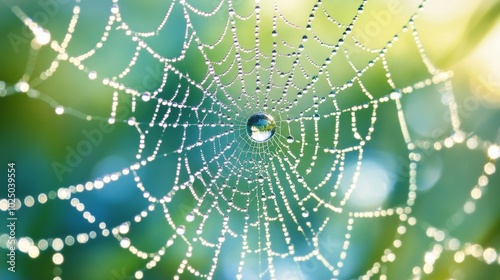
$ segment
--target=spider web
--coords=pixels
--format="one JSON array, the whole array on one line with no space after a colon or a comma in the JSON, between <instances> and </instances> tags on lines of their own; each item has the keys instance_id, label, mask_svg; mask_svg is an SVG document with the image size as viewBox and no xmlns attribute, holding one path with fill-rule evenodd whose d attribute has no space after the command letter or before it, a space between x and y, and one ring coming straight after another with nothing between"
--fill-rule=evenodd
<instances>
[{"instance_id":1,"label":"spider web","mask_svg":"<svg viewBox=\"0 0 500 280\"><path fill-rule=\"evenodd\" d=\"M34 34L29 57L21 79L14 83L0 82L0 94L5 97L24 95L47 102L59 116L77 118L80 124L102 124L125 131L123 135L135 143L124 148L121 165L90 180L45 188L41 193L32 193L18 200L16 207L37 209L55 202L69 205L87 230L78 233L66 232L50 237L21 236L17 238L17 249L35 260L50 254L54 279L92 276L73 276L64 268L73 254L67 255L64 251L83 250L101 239L113 239L123 253L135 260L133 275L136 279L160 277L179 279L203 278L214 279L283 279L422 277L444 273L433 268L442 258L456 265L448 273L457 277L465 258L474 258L487 265L500 263L498 249L460 239L453 234L475 210L487 190L500 153L498 146L462 129L451 82L454 73L437 69L427 56L417 30L416 21L427 1L409 1L397 16L391 14L387 1L356 1L341 5L335 2L311 1L291 4L284 1L174 1L143 7L119 0L106 4L93 16L105 18L104 28L90 28L88 16L95 7L79 0L72 4L63 33L58 26L52 30L40 25L18 6L10 5L12 11ZM420 218L422 211L418 204L421 166L436 154L454 151L482 155L483 165L477 168L474 181L462 183L460 201L444 222ZM411 128L409 106L415 95L433 99L448 113L447 126L437 139L422 137ZM69 102L67 98L43 89L43 85L60 79L66 69L77 70L85 84L101 93L95 95L84 88L80 93L108 105L102 110ZM108 191L110 197L134 188L133 200L120 204L123 218L109 219L92 204L93 193ZM247 133L247 119L255 113L267 113L276 120L276 133L268 142L254 142ZM381 15L394 16L394 21L368 40L365 33L376 27L370 9ZM52 57L43 70L36 67L41 52L50 52ZM399 163L376 151L380 148L401 155ZM67 167L52 164L59 177L68 171ZM136 15L141 8L162 17ZM98 140L103 135L86 131L89 139ZM8 200L2 199L1 210L8 211ZM147 238L151 230L160 238ZM9 235L3 234L4 245Z\"/></svg>"}]
</instances>

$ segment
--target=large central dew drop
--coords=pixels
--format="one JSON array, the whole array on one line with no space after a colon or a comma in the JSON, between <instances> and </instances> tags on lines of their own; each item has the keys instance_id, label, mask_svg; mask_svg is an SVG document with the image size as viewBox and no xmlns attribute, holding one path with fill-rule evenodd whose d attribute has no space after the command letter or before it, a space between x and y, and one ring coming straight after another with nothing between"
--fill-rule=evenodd
<instances>
[{"instance_id":1,"label":"large central dew drop","mask_svg":"<svg viewBox=\"0 0 500 280\"><path fill-rule=\"evenodd\" d=\"M271 115L263 113L256 113L251 116L248 120L246 129L249 136L253 141L258 142L265 142L272 138L275 133L276 129L276 123L274 119Z\"/></svg>"}]
</instances>

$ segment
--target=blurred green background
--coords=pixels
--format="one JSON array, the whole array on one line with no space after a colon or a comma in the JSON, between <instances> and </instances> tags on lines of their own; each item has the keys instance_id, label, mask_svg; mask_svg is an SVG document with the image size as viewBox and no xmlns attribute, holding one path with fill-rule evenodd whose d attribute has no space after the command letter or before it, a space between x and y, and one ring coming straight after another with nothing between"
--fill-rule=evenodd
<instances>
[{"instance_id":1,"label":"blurred green background","mask_svg":"<svg viewBox=\"0 0 500 280\"><path fill-rule=\"evenodd\" d=\"M132 116L146 128L156 107L139 101L136 112L131 112L131 96L119 93L118 122L103 130L111 111L113 91L102 84L102 78L117 75L126 67L134 53L136 44L119 30L112 30L102 49L85 61L86 67L99 73L97 80L89 80L87 73L64 61L53 76L35 87L42 94L42 98L31 98L24 94L11 94L0 97L0 123L1 177L6 178L7 162L16 161L17 198L54 193L60 188L84 183L121 170L136 161L140 133L125 121ZM468 137L474 135L487 142L499 144L500 94L500 29L498 1L459 1L429 0L415 22L429 59L439 68L453 71L453 94L463 130ZM403 239L403 246L396 254L396 261L387 265L385 273L392 279L409 279L413 266L422 266L425 253L435 244L424 233L428 226L439 228L464 243L477 243L500 250L500 184L498 174L490 175L486 194L478 202L474 213L457 222L451 219L464 205L488 158L484 147L472 150L463 144L439 151L421 150L422 158L417 170L418 197L412 212L419 222ZM98 237L86 243L63 247L64 262L60 267L53 265L51 248L40 252L40 256L34 259L18 251L15 275L4 268L7 250L2 250L0 279L52 279L56 274L65 279L131 279L135 271L144 268L146 262L129 253L112 237L101 237L98 223L90 224L65 200L52 199L48 203L19 208L16 237L29 237L34 241L96 231ZM379 106L373 139L366 145L360 182L389 182L388 194L376 201L377 194L360 186L356 198L344 208L348 211L361 211L403 205L408 192L408 156L394 105L386 103ZM439 95L440 85L423 88L401 99L412 139L417 142L442 140L452 134L446 95ZM11 89L27 71L33 35L11 10L14 1L2 1L0 8L0 88ZM104 221L110 229L134 217L149 206L129 175L99 190L75 195L99 221ZM350 279L366 272L393 240L398 222L396 217L375 219L356 220L347 257L339 279ZM352 32L361 42L374 49L384 46L417 9L418 1L367 0L366 8ZM112 1L82 1L77 27L67 50L70 55L84 54L99 41L110 14ZM387 58L395 84L402 87L429 77L411 35L407 31L388 51ZM55 0L51 1L15 1L24 13L50 31L53 40L61 41L66 33L75 2ZM444 252L428 279L492 279L500 277L499 263L488 265L470 257L460 264L453 262L453 253ZM124 21L136 31L153 31L162 20L171 3L151 1L120 1L120 12ZM158 53L167 58L178 56L185 42L185 21L182 6L176 3L166 24L156 36L147 39L147 43ZM131 229L128 235L135 246L146 251L158 249L174 231L166 224L161 208ZM302 27L299 32L284 24L278 25L278 38L294 42L292 49L279 45L278 53L288 53L298 48L302 34L309 34L303 27L315 2L286 3L278 0L278 6L283 15ZM163 65L150 55L141 53L130 74L121 81L140 92L155 90L162 81ZM151 193L159 196L167 193L173 185L177 157L164 157L140 171L141 179ZM191 13L192 23L203 43L214 43L222 34L227 20L228 6L224 4L215 16L207 18ZM289 262L277 274L278 279L325 279L332 276L315 262L293 263ZM205 76L208 67L193 42L187 50L186 58L172 64L199 83ZM144 279L170 279L184 256L185 247L177 246L150 271L145 271ZM68 157L92 131L102 132L102 139L64 173L55 172L54 163L67 163ZM332 217L339 220L327 232L324 249L332 259L336 259L344 237L346 213ZM262 4L260 30L262 55L270 55L272 51L272 3ZM383 68L379 64L375 70L362 76L361 80L377 98L390 92ZM360 3L355 2L324 1L323 5L340 22L349 22ZM335 85L343 85L354 73L344 56L337 55L330 65ZM333 29L328 21L317 19L312 26L313 32L327 44L335 43L341 34L341 28ZM225 247L215 279L235 279L229 272L235 268L239 255ZM259 99L250 92L237 102L247 107L234 120L240 133L247 117L259 110ZM277 134L282 140L289 134L284 120L310 108L314 101L307 95L289 112L278 113L282 125ZM251 48L255 42L253 34L255 22L250 19L237 22L239 40L243 47ZM47 68L57 55L48 45L39 50L33 70L34 77ZM354 87L336 96L342 108L364 103L365 97ZM187 89L196 90L184 80L169 79L161 95L168 99L180 86L179 102ZM320 60L330 51L310 37L303 47L313 61ZM352 62L364 65L375 55L358 50L350 40L344 46ZM195 203L192 197L178 196L176 218L182 220ZM213 50L207 50L208 59L219 62L234 42L226 40ZM307 85L317 68L301 60L309 77L294 75L294 82L299 85ZM206 270L211 255L207 252L191 257L189 261ZM248 14L254 7L253 3L237 0L233 4L237 13ZM316 160L317 174L323 175L331 164L331 158L324 156ZM185 1L207 12L218 4L214 1ZM321 98L330 92L324 77L314 86ZM171 151L179 144L180 138L173 132L164 150ZM153 146L162 135L153 129L147 139L148 147ZM320 121L320 135L330 135L332 130L327 121ZM255 73L246 76L248 90L255 89ZM304 142L315 143L312 127L308 126ZM229 83L237 71L234 67L222 79L223 84ZM275 67L285 72L291 61L284 58ZM59 104L67 108L65 114L55 115L54 110ZM240 96L238 84L227 89L235 97ZM242 66L247 71L256 63L253 58ZM326 214L320 212L313 222L321 224ZM297 140L300 128L292 124L290 128ZM200 166L201 160L194 153L189 159ZM193 105L200 101L198 97L190 97L186 102ZM331 108L322 104L319 112L327 114ZM205 135L219 133L226 129L217 127ZM206 123L217 121L217 117L207 114ZM296 243L297 251L305 250L306 243ZM390 12L390 4L399 7L397 14ZM263 83L272 79L261 70ZM191 135L186 142L194 143L199 135ZM369 120L370 110L357 116ZM271 64L268 60L262 59L262 69ZM270 96L281 96L279 86ZM242 279L255 279L255 271ZM353 169L346 168L344 176L349 177ZM6 197L6 188L1 188L0 197ZM5 249L4 229L0 246ZM202 106L217 106L207 100ZM365 190L372 199L362 198ZM1 212L1 218L6 222L6 212ZM93 116L93 121L84 120L87 115ZM273 83L282 82L277 74ZM298 91L291 89L288 99ZM352 138L342 144L353 145ZM389 10L390 19L382 18ZM250 266L256 260L249 257ZM301 165L300 173L307 169Z\"/></svg>"}]
</instances>

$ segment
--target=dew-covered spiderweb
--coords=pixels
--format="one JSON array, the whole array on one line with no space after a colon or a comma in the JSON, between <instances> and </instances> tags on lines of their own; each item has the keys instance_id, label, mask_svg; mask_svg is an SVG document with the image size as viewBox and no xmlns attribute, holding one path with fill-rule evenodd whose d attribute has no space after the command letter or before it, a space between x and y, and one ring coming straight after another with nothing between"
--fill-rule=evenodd
<instances>
[{"instance_id":1,"label":"dew-covered spiderweb","mask_svg":"<svg viewBox=\"0 0 500 280\"><path fill-rule=\"evenodd\" d=\"M29 276L29 267L43 266L42 279L335 279L482 278L499 273L498 205L494 205L499 180L494 177L500 150L497 138L487 138L464 126L454 91L454 72L438 69L428 55L418 29L419 19L432 1L227 1L53 1L34 4L5 1L2 14L12 19L13 28L28 30L26 37L7 37L18 50L12 72L0 76L0 102L18 102L21 113L47 133L31 143L55 141L40 147L49 158L44 163L45 171L23 171L23 158L5 158L17 162L18 176L49 176L49 183L35 178L32 186L18 186L16 207L20 224L17 231L18 273ZM9 209L8 199L3 198L0 205L4 213ZM0 235L5 250L9 233ZM480 223L490 223L486 230Z\"/></svg>"}]
</instances>

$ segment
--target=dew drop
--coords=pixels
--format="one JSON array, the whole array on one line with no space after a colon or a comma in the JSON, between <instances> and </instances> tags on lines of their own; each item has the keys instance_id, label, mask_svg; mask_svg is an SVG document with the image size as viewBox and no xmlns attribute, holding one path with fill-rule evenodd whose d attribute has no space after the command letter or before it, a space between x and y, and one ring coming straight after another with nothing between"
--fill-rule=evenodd
<instances>
[{"instance_id":1,"label":"dew drop","mask_svg":"<svg viewBox=\"0 0 500 280\"><path fill-rule=\"evenodd\" d=\"M169 239L166 244L166 246L167 248L173 245L174 243L175 242L171 239Z\"/></svg>"},{"instance_id":2,"label":"dew drop","mask_svg":"<svg viewBox=\"0 0 500 280\"><path fill-rule=\"evenodd\" d=\"M257 180L258 180L259 183L263 183L264 181L264 177L263 176L259 176Z\"/></svg>"},{"instance_id":3,"label":"dew drop","mask_svg":"<svg viewBox=\"0 0 500 280\"><path fill-rule=\"evenodd\" d=\"M182 225L180 226L176 229L176 233L180 235L184 235L185 231L185 227Z\"/></svg>"},{"instance_id":4,"label":"dew drop","mask_svg":"<svg viewBox=\"0 0 500 280\"><path fill-rule=\"evenodd\" d=\"M294 141L294 137L290 135L289 135L286 140L288 143L292 144Z\"/></svg>"},{"instance_id":5,"label":"dew drop","mask_svg":"<svg viewBox=\"0 0 500 280\"><path fill-rule=\"evenodd\" d=\"M50 32L41 28L38 28L35 32L35 39L37 43L41 45L45 45L49 43L51 39L51 35Z\"/></svg>"},{"instance_id":6,"label":"dew drop","mask_svg":"<svg viewBox=\"0 0 500 280\"><path fill-rule=\"evenodd\" d=\"M258 142L264 142L269 140L275 134L276 128L276 124L274 119L271 115L263 113L256 113L249 118L247 122L247 133L253 141Z\"/></svg>"},{"instance_id":7,"label":"dew drop","mask_svg":"<svg viewBox=\"0 0 500 280\"><path fill-rule=\"evenodd\" d=\"M496 145L491 145L488 149L488 155L491 159L495 160L499 158L500 156L500 147Z\"/></svg>"},{"instance_id":8,"label":"dew drop","mask_svg":"<svg viewBox=\"0 0 500 280\"><path fill-rule=\"evenodd\" d=\"M120 241L120 245L122 248L126 248L130 247L130 243L131 244L129 239L128 238L124 238Z\"/></svg>"},{"instance_id":9,"label":"dew drop","mask_svg":"<svg viewBox=\"0 0 500 280\"><path fill-rule=\"evenodd\" d=\"M88 74L88 78L92 80L95 80L97 77L97 73L94 71L90 71Z\"/></svg>"},{"instance_id":10,"label":"dew drop","mask_svg":"<svg viewBox=\"0 0 500 280\"><path fill-rule=\"evenodd\" d=\"M136 122L135 117L130 117L127 122L128 125L132 126L136 124Z\"/></svg>"},{"instance_id":11,"label":"dew drop","mask_svg":"<svg viewBox=\"0 0 500 280\"><path fill-rule=\"evenodd\" d=\"M30 85L25 81L22 81L18 82L15 86L15 90L19 92L28 92L30 88Z\"/></svg>"},{"instance_id":12,"label":"dew drop","mask_svg":"<svg viewBox=\"0 0 500 280\"><path fill-rule=\"evenodd\" d=\"M62 115L64 112L64 107L62 106L57 106L55 109L55 113L58 115Z\"/></svg>"},{"instance_id":13,"label":"dew drop","mask_svg":"<svg viewBox=\"0 0 500 280\"><path fill-rule=\"evenodd\" d=\"M402 94L401 95L401 91L397 89L393 89L395 90L391 92L390 97L393 100L400 99Z\"/></svg>"},{"instance_id":14,"label":"dew drop","mask_svg":"<svg viewBox=\"0 0 500 280\"><path fill-rule=\"evenodd\" d=\"M320 119L320 115L316 113L315 113L313 117L313 118L315 121L319 121Z\"/></svg>"},{"instance_id":15,"label":"dew drop","mask_svg":"<svg viewBox=\"0 0 500 280\"><path fill-rule=\"evenodd\" d=\"M186 219L189 223L190 222L194 221L195 217L193 213L189 213L186 217Z\"/></svg>"},{"instance_id":16,"label":"dew drop","mask_svg":"<svg viewBox=\"0 0 500 280\"><path fill-rule=\"evenodd\" d=\"M148 91L144 92L142 96L142 100L145 102L147 102L151 99L151 95L150 92L146 92Z\"/></svg>"},{"instance_id":17,"label":"dew drop","mask_svg":"<svg viewBox=\"0 0 500 280\"><path fill-rule=\"evenodd\" d=\"M119 12L119 7L117 3L114 3L111 8L111 13L116 14Z\"/></svg>"},{"instance_id":18,"label":"dew drop","mask_svg":"<svg viewBox=\"0 0 500 280\"><path fill-rule=\"evenodd\" d=\"M225 238L222 234L221 237L220 235L218 239L219 243L223 243L225 240Z\"/></svg>"},{"instance_id":19,"label":"dew drop","mask_svg":"<svg viewBox=\"0 0 500 280\"><path fill-rule=\"evenodd\" d=\"M309 216L309 212L305 210L305 211L302 212L302 216L305 218L307 218Z\"/></svg>"},{"instance_id":20,"label":"dew drop","mask_svg":"<svg viewBox=\"0 0 500 280\"><path fill-rule=\"evenodd\" d=\"M122 224L118 227L118 229L120 234L127 234L129 232L130 228L130 224L128 223L124 223Z\"/></svg>"}]
</instances>

